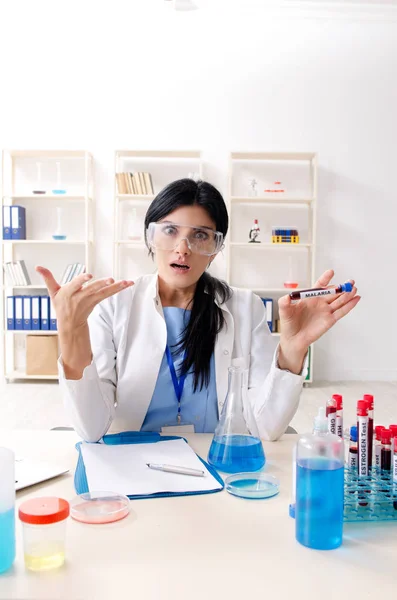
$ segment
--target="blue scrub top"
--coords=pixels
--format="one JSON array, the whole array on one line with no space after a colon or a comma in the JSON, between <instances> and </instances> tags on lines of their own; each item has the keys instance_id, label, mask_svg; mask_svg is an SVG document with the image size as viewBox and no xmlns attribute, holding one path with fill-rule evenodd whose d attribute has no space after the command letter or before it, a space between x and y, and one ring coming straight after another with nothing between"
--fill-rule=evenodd
<instances>
[{"instance_id":1,"label":"blue scrub top","mask_svg":"<svg viewBox=\"0 0 397 600\"><path fill-rule=\"evenodd\" d=\"M218 411L214 355L212 355L210 363L210 380L208 386L193 393L193 375L191 371L187 374L181 399L181 424L193 424L196 433L213 433L218 422ZM169 368L166 354L164 353L154 392L141 431L160 432L163 426L176 425L177 417L178 403ZM180 307L164 307L163 311L167 329L167 343L172 353L175 369L178 377L180 367L183 361L183 350L176 355L174 346L179 340L189 320L191 312Z\"/></svg>"}]
</instances>

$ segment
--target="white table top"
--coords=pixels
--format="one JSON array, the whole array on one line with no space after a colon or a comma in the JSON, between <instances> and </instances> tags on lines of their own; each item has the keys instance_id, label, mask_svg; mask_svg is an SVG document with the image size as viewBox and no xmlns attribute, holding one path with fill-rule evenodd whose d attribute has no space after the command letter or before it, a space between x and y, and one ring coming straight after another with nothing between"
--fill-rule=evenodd
<instances>
[{"instance_id":1,"label":"white table top","mask_svg":"<svg viewBox=\"0 0 397 600\"><path fill-rule=\"evenodd\" d=\"M125 598L137 600L168 599L257 598L291 597L308 599L347 597L358 598L381 597L395 589L397 578L395 567L397 558L397 523L345 524L343 545L335 551L313 551L302 546L295 541L294 522L288 515L291 485L291 448L296 436L286 435L278 443L264 443L267 460L266 470L280 479L280 495L266 500L245 500L231 496L226 491L200 496L165 498L132 501L130 515L122 521L105 525L86 525L69 518L67 536L67 563L60 569L43 573L33 573L24 569L21 524L17 520L17 557L12 570L0 576L0 599L31 600L36 599L95 600ZM74 432L18 431L0 433L0 443L14 448L20 455L66 463L71 467L71 473L17 493L17 505L32 496L57 495L70 500L74 495L73 472L77 457L74 444L78 439ZM200 434L185 435L193 448L205 459L212 436Z\"/></svg>"}]
</instances>

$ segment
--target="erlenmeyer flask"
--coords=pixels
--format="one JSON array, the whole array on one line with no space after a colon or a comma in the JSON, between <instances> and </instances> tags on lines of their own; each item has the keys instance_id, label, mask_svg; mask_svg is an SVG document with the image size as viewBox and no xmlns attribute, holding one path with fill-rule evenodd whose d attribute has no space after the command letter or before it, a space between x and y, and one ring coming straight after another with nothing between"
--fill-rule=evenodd
<instances>
[{"instance_id":1,"label":"erlenmeyer flask","mask_svg":"<svg viewBox=\"0 0 397 600\"><path fill-rule=\"evenodd\" d=\"M208 462L216 468L222 471L232 473L257 471L265 465L265 456L262 444L248 399L248 370L238 366L229 367L228 391L219 422L216 428L208 456Z\"/></svg>"}]
</instances>

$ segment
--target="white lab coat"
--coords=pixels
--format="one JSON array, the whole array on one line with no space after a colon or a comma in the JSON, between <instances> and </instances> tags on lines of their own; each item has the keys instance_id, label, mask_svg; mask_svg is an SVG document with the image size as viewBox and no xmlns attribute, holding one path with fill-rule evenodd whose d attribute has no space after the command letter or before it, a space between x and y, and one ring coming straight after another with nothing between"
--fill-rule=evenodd
<instances>
[{"instance_id":1,"label":"white lab coat","mask_svg":"<svg viewBox=\"0 0 397 600\"><path fill-rule=\"evenodd\" d=\"M87 441L97 441L107 432L115 432L129 430L140 430L151 401L166 345L166 325L158 292L157 275L146 275L136 280L135 285L101 302L89 317L89 327L93 358L92 363L86 367L80 380L65 380L61 357L59 361L59 376L66 409L78 434ZM226 396L228 384L228 367L232 364L243 364L249 368L249 387L248 396L261 438L273 441L283 434L297 409L303 382L306 375L306 364L300 376L281 370L276 365L276 342L269 332L264 306L260 298L248 290L234 289L231 299L221 306L226 323L217 337L215 348L215 367L219 415Z\"/></svg>"}]
</instances>

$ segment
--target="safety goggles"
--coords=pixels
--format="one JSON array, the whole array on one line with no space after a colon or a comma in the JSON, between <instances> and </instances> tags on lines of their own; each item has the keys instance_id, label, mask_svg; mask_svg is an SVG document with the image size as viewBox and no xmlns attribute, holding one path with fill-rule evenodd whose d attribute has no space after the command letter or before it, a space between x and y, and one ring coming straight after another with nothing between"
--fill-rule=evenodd
<instances>
[{"instance_id":1,"label":"safety goggles","mask_svg":"<svg viewBox=\"0 0 397 600\"><path fill-rule=\"evenodd\" d=\"M223 234L206 227L198 227L187 225L183 225L170 222L159 222L161 223L150 222L147 231L147 239L148 243L152 249L171 251L176 249L182 240L185 240L191 252L209 256L212 256L221 250L223 246Z\"/></svg>"}]
</instances>

